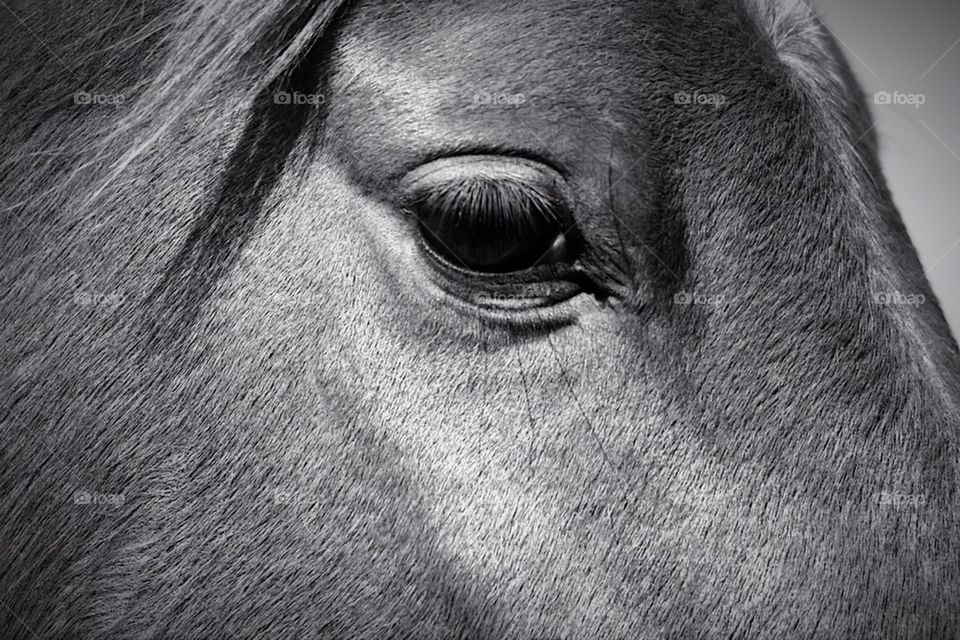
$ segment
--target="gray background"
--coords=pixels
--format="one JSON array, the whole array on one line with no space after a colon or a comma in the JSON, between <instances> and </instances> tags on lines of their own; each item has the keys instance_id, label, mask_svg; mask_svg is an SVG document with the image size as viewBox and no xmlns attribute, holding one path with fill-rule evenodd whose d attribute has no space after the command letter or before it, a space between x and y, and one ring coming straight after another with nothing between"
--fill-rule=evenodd
<instances>
[{"instance_id":1,"label":"gray background","mask_svg":"<svg viewBox=\"0 0 960 640\"><path fill-rule=\"evenodd\" d=\"M882 91L924 95L925 103L918 107L910 105L872 105L881 147L881 159L887 180L932 286L939 299L955 337L960 336L960 288L956 282L960 267L960 150L960 72L960 2L956 0L815 0L815 5L840 43L872 103L875 92Z\"/></svg>"}]
</instances>

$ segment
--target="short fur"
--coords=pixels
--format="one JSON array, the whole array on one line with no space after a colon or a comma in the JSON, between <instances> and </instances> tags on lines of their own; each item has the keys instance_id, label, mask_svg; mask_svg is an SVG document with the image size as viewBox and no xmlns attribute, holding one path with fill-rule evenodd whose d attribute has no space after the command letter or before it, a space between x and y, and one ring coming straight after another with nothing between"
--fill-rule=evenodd
<instances>
[{"instance_id":1,"label":"short fur","mask_svg":"<svg viewBox=\"0 0 960 640\"><path fill-rule=\"evenodd\" d=\"M3 27L0 197L3 375L0 385L0 629L11 638L415 637L425 638L948 638L960 630L960 534L957 483L960 370L958 352L880 173L867 106L834 41L805 5L787 0L572 3L223 1L115 8L115 3L12 3ZM435 152L437 135L448 148L549 144L577 188L578 224L610 258L596 268L613 282L604 296L577 298L574 314L521 326L437 302L429 270L390 204L391 179ZM514 111L467 112L462 99L479 90L525 96ZM323 94L323 106L281 107L276 91ZM724 107L677 105L677 92L723 94ZM125 96L120 107L76 105L75 91ZM923 305L877 305L888 294L923 296ZM678 304L688 294L711 303Z\"/></svg>"}]
</instances>

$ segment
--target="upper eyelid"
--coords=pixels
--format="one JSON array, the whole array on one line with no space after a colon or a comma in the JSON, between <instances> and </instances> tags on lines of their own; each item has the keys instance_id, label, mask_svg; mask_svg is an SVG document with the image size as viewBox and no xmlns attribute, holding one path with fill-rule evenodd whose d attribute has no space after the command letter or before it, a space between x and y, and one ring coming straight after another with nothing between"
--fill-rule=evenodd
<instances>
[{"instance_id":1,"label":"upper eyelid","mask_svg":"<svg viewBox=\"0 0 960 640\"><path fill-rule=\"evenodd\" d=\"M553 188L565 178L550 166L523 158L508 156L449 156L436 159L426 164L421 165L410 171L396 184L400 192L418 191L425 186L452 184L461 180L496 180L504 183L531 184L550 182Z\"/></svg>"},{"instance_id":2,"label":"upper eyelid","mask_svg":"<svg viewBox=\"0 0 960 640\"><path fill-rule=\"evenodd\" d=\"M478 194L487 195L492 199L503 202L513 200L513 204L530 204L540 211L545 213L558 211L566 206L560 194L552 194L531 184L509 179L501 179L495 180L483 177L478 179L459 181L455 183L426 187L412 193L410 203L423 204L431 203L440 204L448 202L461 206L471 204Z\"/></svg>"},{"instance_id":3,"label":"upper eyelid","mask_svg":"<svg viewBox=\"0 0 960 640\"><path fill-rule=\"evenodd\" d=\"M429 220L445 225L454 222L453 227L466 229L487 231L506 226L513 229L557 227L565 233L577 227L575 192L565 178L550 166L529 158L492 155L459 155L439 158L410 171L397 185L391 198L397 211L419 221ZM472 211L474 215L460 216L466 211Z\"/></svg>"},{"instance_id":4,"label":"upper eyelid","mask_svg":"<svg viewBox=\"0 0 960 640\"><path fill-rule=\"evenodd\" d=\"M461 145L451 148L434 150L433 152L419 155L388 176L388 182L395 183L402 181L404 176L414 173L423 168L447 161L471 158L496 159L500 161L514 161L546 168L564 179L569 177L567 168L559 159L546 150L537 150L525 148L516 148L494 145L484 145L478 146Z\"/></svg>"}]
</instances>

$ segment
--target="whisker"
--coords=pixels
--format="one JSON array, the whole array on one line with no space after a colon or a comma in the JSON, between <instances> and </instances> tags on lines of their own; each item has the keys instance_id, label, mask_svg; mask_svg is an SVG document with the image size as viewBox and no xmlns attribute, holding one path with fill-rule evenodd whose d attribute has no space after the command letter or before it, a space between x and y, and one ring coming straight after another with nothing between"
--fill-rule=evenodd
<instances>
[{"instance_id":1,"label":"whisker","mask_svg":"<svg viewBox=\"0 0 960 640\"><path fill-rule=\"evenodd\" d=\"M547 342L561 371L561 374L572 397L575 403L583 417L589 431L607 464L617 473L621 471L618 465L615 465L606 450L596 432L566 372L566 369L561 360L558 352L549 335L547 335Z\"/></svg>"},{"instance_id":2,"label":"whisker","mask_svg":"<svg viewBox=\"0 0 960 640\"><path fill-rule=\"evenodd\" d=\"M534 445L533 440L536 435L536 422L533 416L532 407L529 394L529 388L526 376L525 368L520 351L519 344L515 348L518 362L527 413L530 427L531 437L529 456L530 463L533 463L533 449Z\"/></svg>"}]
</instances>

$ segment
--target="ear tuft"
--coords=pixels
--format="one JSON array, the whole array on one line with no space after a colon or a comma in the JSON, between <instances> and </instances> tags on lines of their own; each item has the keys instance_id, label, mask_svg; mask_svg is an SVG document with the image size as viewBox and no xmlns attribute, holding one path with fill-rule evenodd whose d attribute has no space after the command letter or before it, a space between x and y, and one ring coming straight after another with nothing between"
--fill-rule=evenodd
<instances>
[{"instance_id":1,"label":"ear tuft","mask_svg":"<svg viewBox=\"0 0 960 640\"><path fill-rule=\"evenodd\" d=\"M823 74L825 62L829 68L831 60L828 32L807 0L744 0L744 5L759 31L763 34L776 54L779 60L797 72L803 80L812 81Z\"/></svg>"}]
</instances>

